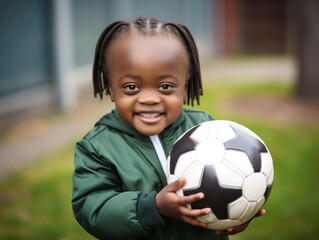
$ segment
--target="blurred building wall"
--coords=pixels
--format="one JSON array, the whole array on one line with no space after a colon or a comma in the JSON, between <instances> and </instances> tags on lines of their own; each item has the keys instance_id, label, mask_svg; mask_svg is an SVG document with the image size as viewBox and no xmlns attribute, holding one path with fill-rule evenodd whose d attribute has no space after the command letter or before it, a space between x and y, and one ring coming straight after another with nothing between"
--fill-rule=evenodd
<instances>
[{"instance_id":1,"label":"blurred building wall","mask_svg":"<svg viewBox=\"0 0 319 240\"><path fill-rule=\"evenodd\" d=\"M221 22L223 22L223 32L221 30L220 41L224 43L221 51L225 54L241 54L245 53L260 54L285 54L290 50L288 26L289 22L288 15L288 8L291 3L286 0L225 0L221 2L223 13L221 17Z\"/></svg>"},{"instance_id":2,"label":"blurred building wall","mask_svg":"<svg viewBox=\"0 0 319 240\"><path fill-rule=\"evenodd\" d=\"M80 89L91 91L91 74L95 45L100 34L107 25L116 20L131 20L139 16L159 18L161 20L175 21L185 24L193 34L198 47L201 58L209 58L226 54L234 54L257 51L261 54L276 48L280 52L284 52L285 36L284 32L285 24L285 0L203 0L197 1L187 0L47 0L0 0L0 24L1 28L0 41L0 128L8 123L13 124L26 118L45 113L57 109L69 110L78 102ZM270 44L266 40L265 30L270 29L270 39L274 31L280 32L279 41ZM263 6L272 5L277 14L271 15L275 11ZM274 19L278 19L270 27L266 28ZM263 21L254 21L264 15Z\"/></svg>"},{"instance_id":3,"label":"blurred building wall","mask_svg":"<svg viewBox=\"0 0 319 240\"><path fill-rule=\"evenodd\" d=\"M185 24L190 30L194 36L202 54L208 56L213 55L213 29L214 27L212 10L213 10L215 1L209 0L194 1L192 0L163 0L159 1L155 0L96 0L92 1L84 0L77 0L73 2L73 16L74 38L73 40L76 66L81 66L92 62L95 45L100 34L109 23L118 20L131 20L139 16L148 17L155 17L161 20L176 21Z\"/></svg>"},{"instance_id":4,"label":"blurred building wall","mask_svg":"<svg viewBox=\"0 0 319 240\"><path fill-rule=\"evenodd\" d=\"M107 25L115 20L131 20L139 16L149 16L156 17L162 20L177 21L187 25L193 33L203 55L210 56L215 51L212 43L213 33L213 21L212 12L214 1L208 0L197 1L187 0L92 0L9 0L0 0L0 24L1 28L0 47L0 123L2 127L8 123L12 124L20 119L50 111L59 108L66 110L71 108L77 101L77 88L82 85L91 81L91 71L95 45L100 34Z\"/></svg>"}]
</instances>

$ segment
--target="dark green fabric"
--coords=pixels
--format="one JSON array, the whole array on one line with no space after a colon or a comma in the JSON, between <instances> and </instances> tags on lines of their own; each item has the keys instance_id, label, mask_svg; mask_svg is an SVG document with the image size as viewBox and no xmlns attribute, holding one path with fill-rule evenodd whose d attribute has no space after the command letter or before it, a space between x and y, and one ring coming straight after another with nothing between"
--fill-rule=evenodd
<instances>
[{"instance_id":1,"label":"dark green fabric","mask_svg":"<svg viewBox=\"0 0 319 240\"><path fill-rule=\"evenodd\" d=\"M139 217L140 224L142 225L144 230L150 231L153 227L160 226L165 224L157 211L153 211L157 208L155 198L157 193L158 192L154 191L149 194L143 193L142 193L138 200L137 213Z\"/></svg>"},{"instance_id":2,"label":"dark green fabric","mask_svg":"<svg viewBox=\"0 0 319 240\"><path fill-rule=\"evenodd\" d=\"M150 138L141 134L135 129L121 120L115 111L104 116L86 136L75 145L75 170L73 176L73 190L72 203L74 214L79 223L90 233L94 236L101 239L206 239L227 239L227 237L219 236L213 231L191 226L181 221L168 218L159 215L155 202L156 193L160 191L167 184L166 177ZM167 157L175 140L187 130L197 124L214 119L206 112L184 109L178 119L164 130L159 136Z\"/></svg>"}]
</instances>

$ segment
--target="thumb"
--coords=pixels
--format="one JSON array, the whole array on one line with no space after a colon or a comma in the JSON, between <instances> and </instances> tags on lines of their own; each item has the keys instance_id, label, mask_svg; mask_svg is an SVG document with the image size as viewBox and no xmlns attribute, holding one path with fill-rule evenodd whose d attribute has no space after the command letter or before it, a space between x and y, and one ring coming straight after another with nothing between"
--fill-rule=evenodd
<instances>
[{"instance_id":1,"label":"thumb","mask_svg":"<svg viewBox=\"0 0 319 240\"><path fill-rule=\"evenodd\" d=\"M180 189L185 185L186 181L185 177L181 177L181 178L173 182L168 185L167 186L167 191L174 192L178 191Z\"/></svg>"}]
</instances>

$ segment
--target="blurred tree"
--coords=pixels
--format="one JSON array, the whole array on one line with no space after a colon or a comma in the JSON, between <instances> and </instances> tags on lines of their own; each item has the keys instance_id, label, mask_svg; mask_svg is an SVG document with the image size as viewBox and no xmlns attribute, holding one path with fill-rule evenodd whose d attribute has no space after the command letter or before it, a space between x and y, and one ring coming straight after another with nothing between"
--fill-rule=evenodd
<instances>
[{"instance_id":1,"label":"blurred tree","mask_svg":"<svg viewBox=\"0 0 319 240\"><path fill-rule=\"evenodd\" d=\"M293 13L292 17L294 18L296 39L296 50L298 65L297 87L296 90L297 96L301 98L314 99L319 99L319 29L318 25L319 21L319 0L306 0L302 1L298 0L294 0L293 3Z\"/></svg>"}]
</instances>

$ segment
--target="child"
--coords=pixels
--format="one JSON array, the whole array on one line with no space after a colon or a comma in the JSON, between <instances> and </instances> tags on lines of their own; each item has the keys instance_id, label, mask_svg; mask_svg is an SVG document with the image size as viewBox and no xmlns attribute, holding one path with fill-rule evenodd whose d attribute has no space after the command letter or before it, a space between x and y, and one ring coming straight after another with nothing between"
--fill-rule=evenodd
<instances>
[{"instance_id":1,"label":"child","mask_svg":"<svg viewBox=\"0 0 319 240\"><path fill-rule=\"evenodd\" d=\"M115 104L115 110L101 118L87 135L75 145L75 171L73 175L73 195L72 202L74 214L79 223L91 234L98 238L109 239L229 239L225 235L237 233L245 229L249 223L223 231L216 232L205 228L205 224L198 221L195 217L210 213L211 209L190 210L185 205L206 197L201 193L185 197L178 196L175 192L185 184L185 177L167 186L165 173L166 167L166 158L175 140L183 133L194 125L213 119L210 115L202 111L188 110L183 108L184 103L193 104L195 98L199 105L199 97L202 93L200 70L197 49L191 34L186 27L180 24L168 22L161 22L155 19L138 18L132 22L117 21L111 24L102 32L96 47L93 69L94 94L102 99L104 90Z\"/></svg>"}]
</instances>

